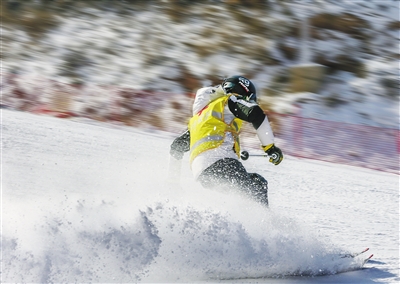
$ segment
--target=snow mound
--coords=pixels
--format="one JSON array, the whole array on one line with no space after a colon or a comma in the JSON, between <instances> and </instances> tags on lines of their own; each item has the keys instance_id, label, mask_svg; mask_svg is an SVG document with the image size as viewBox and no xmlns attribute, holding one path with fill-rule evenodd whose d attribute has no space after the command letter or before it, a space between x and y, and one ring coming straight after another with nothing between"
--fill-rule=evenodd
<instances>
[{"instance_id":1,"label":"snow mound","mask_svg":"<svg viewBox=\"0 0 400 284\"><path fill-rule=\"evenodd\" d=\"M257 208L254 223L249 221L247 217L241 219L226 212L218 212L212 209L197 209L193 206L157 203L144 209L134 210L127 208L121 208L121 204L101 202L88 202L84 200L76 200L75 205L67 214L48 208L35 216L34 228L27 236L31 243L40 238L43 245L38 247L32 246L28 249L23 246L28 240L3 236L4 241L2 245L4 261L9 269L3 275L3 279L12 279L19 282L80 282L91 281L95 282L168 281L167 282L270 277L281 277L295 275L322 275L357 269L361 267L360 261L352 259L339 257L339 250L322 241L305 227L300 226L295 221L264 208ZM255 223L262 224L265 229L260 234Z\"/></svg>"}]
</instances>

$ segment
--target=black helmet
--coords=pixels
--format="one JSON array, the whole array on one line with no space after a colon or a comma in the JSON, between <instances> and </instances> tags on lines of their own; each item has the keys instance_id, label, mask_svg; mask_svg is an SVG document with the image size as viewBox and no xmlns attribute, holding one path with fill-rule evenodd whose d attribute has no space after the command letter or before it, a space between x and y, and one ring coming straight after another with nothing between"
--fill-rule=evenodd
<instances>
[{"instance_id":1,"label":"black helmet","mask_svg":"<svg viewBox=\"0 0 400 284\"><path fill-rule=\"evenodd\" d=\"M242 76L233 76L224 80L222 84L221 85L223 89L226 94L230 93L234 93L240 95L240 97L248 101L252 101L256 102L257 101L256 92L255 86L253 84L250 80Z\"/></svg>"}]
</instances>

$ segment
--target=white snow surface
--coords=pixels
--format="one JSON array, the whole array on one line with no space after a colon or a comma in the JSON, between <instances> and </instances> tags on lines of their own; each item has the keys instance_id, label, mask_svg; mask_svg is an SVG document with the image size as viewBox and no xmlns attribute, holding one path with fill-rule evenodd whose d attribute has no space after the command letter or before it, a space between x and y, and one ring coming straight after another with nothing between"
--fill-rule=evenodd
<instances>
[{"instance_id":1,"label":"white snow surface","mask_svg":"<svg viewBox=\"0 0 400 284\"><path fill-rule=\"evenodd\" d=\"M120 283L137 282L300 283L399 283L399 176L360 168L299 159L287 156L278 167L268 163L267 159L252 157L243 163L250 172L258 172L269 180L270 208L265 207L236 193L204 189L193 180L186 155L183 160L180 180L173 184L168 183L169 146L174 137L167 133L146 131L85 120L67 120L2 109L2 140L1 234L2 242L1 282L59 283L64 282ZM370 251L355 259L338 257L342 253L359 251L370 246ZM375 257L360 270L362 259L372 253Z\"/></svg>"}]
</instances>

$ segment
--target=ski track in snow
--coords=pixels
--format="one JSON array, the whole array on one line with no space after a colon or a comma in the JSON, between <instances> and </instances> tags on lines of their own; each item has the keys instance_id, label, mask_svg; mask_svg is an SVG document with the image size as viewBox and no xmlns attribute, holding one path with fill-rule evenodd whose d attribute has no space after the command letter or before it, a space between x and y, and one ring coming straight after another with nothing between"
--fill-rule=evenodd
<instances>
[{"instance_id":1,"label":"ski track in snow","mask_svg":"<svg viewBox=\"0 0 400 284\"><path fill-rule=\"evenodd\" d=\"M166 183L167 178L169 145L173 138L171 134L120 127L85 121L71 121L2 109L2 265L1 282L243 282L294 283L397 283L399 262L399 206L398 197L399 179L397 175L358 168L286 157L282 164L275 167L262 158L252 158L243 163L249 171L256 171L268 178L270 189L270 210L235 193L204 189L194 182L185 156L179 185ZM375 257L361 270L362 257L341 259L338 254L362 250L366 247L372 248L363 257L373 253ZM336 274L348 270L354 271Z\"/></svg>"}]
</instances>

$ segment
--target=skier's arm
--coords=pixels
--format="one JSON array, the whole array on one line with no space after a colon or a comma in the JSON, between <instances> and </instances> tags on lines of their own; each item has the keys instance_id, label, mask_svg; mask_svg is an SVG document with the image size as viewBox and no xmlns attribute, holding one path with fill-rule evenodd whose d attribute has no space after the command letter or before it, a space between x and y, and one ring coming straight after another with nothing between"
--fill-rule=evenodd
<instances>
[{"instance_id":1,"label":"skier's arm","mask_svg":"<svg viewBox=\"0 0 400 284\"><path fill-rule=\"evenodd\" d=\"M270 162L277 165L282 161L283 157L282 151L274 145L274 136L268 118L264 113L264 112L258 104L254 102L249 102L245 100L235 97L233 94L228 101L228 106L231 112L238 118L251 123L256 131L258 137L261 143L263 149L270 157Z\"/></svg>"},{"instance_id":2,"label":"skier's arm","mask_svg":"<svg viewBox=\"0 0 400 284\"><path fill-rule=\"evenodd\" d=\"M170 147L170 155L174 157L175 159L180 160L181 160L184 154L184 152L186 152L190 150L190 134L189 130L186 130L183 134L175 139L172 143Z\"/></svg>"},{"instance_id":3,"label":"skier's arm","mask_svg":"<svg viewBox=\"0 0 400 284\"><path fill-rule=\"evenodd\" d=\"M262 145L266 146L274 143L274 136L267 117L264 112L258 104L254 102L249 102L245 100L236 97L232 95L228 101L228 106L231 112L238 118L251 123L256 131L259 139Z\"/></svg>"}]
</instances>

